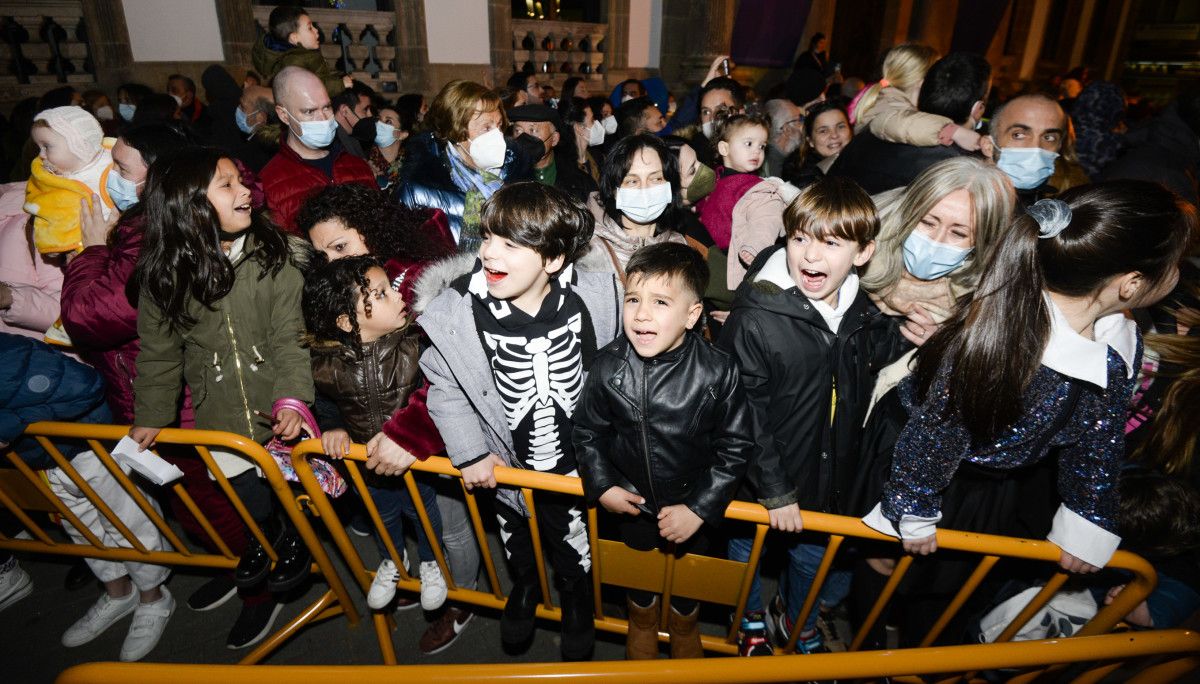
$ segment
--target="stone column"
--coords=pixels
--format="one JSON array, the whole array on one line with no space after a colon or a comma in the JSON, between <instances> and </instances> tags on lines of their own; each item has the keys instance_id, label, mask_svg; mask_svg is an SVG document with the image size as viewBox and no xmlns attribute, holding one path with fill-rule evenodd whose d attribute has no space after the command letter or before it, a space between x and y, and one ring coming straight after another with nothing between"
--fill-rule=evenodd
<instances>
[{"instance_id":1,"label":"stone column","mask_svg":"<svg viewBox=\"0 0 1200 684\"><path fill-rule=\"evenodd\" d=\"M512 3L508 0L489 0L488 7L490 30L490 48L492 71L492 83L487 84L494 87L501 85L515 72L514 57L512 46Z\"/></svg>"},{"instance_id":2,"label":"stone column","mask_svg":"<svg viewBox=\"0 0 1200 684\"><path fill-rule=\"evenodd\" d=\"M1018 73L1018 78L1023 81L1029 81L1033 78L1037 62L1040 57L1045 34L1047 21L1051 7L1051 0L1036 0L1026 39Z\"/></svg>"},{"instance_id":3,"label":"stone column","mask_svg":"<svg viewBox=\"0 0 1200 684\"><path fill-rule=\"evenodd\" d=\"M128 31L123 9L121 4L110 0L81 0L82 13L88 35L88 41L98 80L104 85L115 83L126 77L126 73L133 61Z\"/></svg>"},{"instance_id":4,"label":"stone column","mask_svg":"<svg viewBox=\"0 0 1200 684\"><path fill-rule=\"evenodd\" d=\"M710 65L717 56L729 53L737 4L736 0L707 0L703 2L690 2L686 0L664 0L663 15L661 62L661 74L668 84L684 83L695 84L702 80Z\"/></svg>"},{"instance_id":5,"label":"stone column","mask_svg":"<svg viewBox=\"0 0 1200 684\"><path fill-rule=\"evenodd\" d=\"M432 96L430 90L435 84L429 83L429 63L424 2L418 1L397 3L395 26L395 67L401 92L420 92Z\"/></svg>"},{"instance_id":6,"label":"stone column","mask_svg":"<svg viewBox=\"0 0 1200 684\"><path fill-rule=\"evenodd\" d=\"M222 38L226 66L238 66L250 69L253 45L257 39L257 29L250 0L216 0L216 10Z\"/></svg>"}]
</instances>

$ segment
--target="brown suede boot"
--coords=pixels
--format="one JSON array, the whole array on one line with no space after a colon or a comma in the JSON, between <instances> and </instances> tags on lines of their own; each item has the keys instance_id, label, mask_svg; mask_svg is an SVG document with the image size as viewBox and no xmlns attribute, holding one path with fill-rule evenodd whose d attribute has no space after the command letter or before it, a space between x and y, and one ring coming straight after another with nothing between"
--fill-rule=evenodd
<instances>
[{"instance_id":1,"label":"brown suede boot","mask_svg":"<svg viewBox=\"0 0 1200 684\"><path fill-rule=\"evenodd\" d=\"M638 659L655 659L659 656L658 641L658 625L659 601L656 596L651 606L643 608L631 600L627 600L628 607L629 625L626 643L626 658L631 660Z\"/></svg>"},{"instance_id":2,"label":"brown suede boot","mask_svg":"<svg viewBox=\"0 0 1200 684\"><path fill-rule=\"evenodd\" d=\"M671 658L703 658L704 654L701 644L700 634L698 628L699 605L688 615L681 615L672 608L668 619L668 632L670 639Z\"/></svg>"}]
</instances>

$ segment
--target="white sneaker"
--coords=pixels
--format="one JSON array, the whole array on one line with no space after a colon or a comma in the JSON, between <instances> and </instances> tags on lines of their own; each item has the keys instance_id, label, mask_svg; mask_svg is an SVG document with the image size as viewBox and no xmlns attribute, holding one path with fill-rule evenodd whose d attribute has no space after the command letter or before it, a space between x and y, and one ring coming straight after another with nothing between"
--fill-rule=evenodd
<instances>
[{"instance_id":1,"label":"white sneaker","mask_svg":"<svg viewBox=\"0 0 1200 684\"><path fill-rule=\"evenodd\" d=\"M13 557L6 565L0 567L0 611L1 611L27 596L32 592L33 586L30 576L21 568Z\"/></svg>"},{"instance_id":2,"label":"white sneaker","mask_svg":"<svg viewBox=\"0 0 1200 684\"><path fill-rule=\"evenodd\" d=\"M396 584L400 577L399 569L390 558L382 560L378 567L368 592L367 601L369 607L374 610L378 610L387 606L394 598L397 588Z\"/></svg>"},{"instance_id":3,"label":"white sneaker","mask_svg":"<svg viewBox=\"0 0 1200 684\"><path fill-rule=\"evenodd\" d=\"M157 601L150 603L139 603L135 609L132 622L120 652L120 660L124 662L138 661L150 653L157 644L177 604L165 586L160 588L164 596Z\"/></svg>"},{"instance_id":4,"label":"white sneaker","mask_svg":"<svg viewBox=\"0 0 1200 684\"><path fill-rule=\"evenodd\" d=\"M88 609L87 613L72 625L62 636L62 645L69 648L86 644L98 636L117 621L133 612L139 603L137 590L131 590L128 596L114 599L103 593L95 604Z\"/></svg>"},{"instance_id":5,"label":"white sneaker","mask_svg":"<svg viewBox=\"0 0 1200 684\"><path fill-rule=\"evenodd\" d=\"M422 608L427 611L432 611L441 607L447 598L448 588L436 561L420 562L419 570L421 585L420 596Z\"/></svg>"}]
</instances>

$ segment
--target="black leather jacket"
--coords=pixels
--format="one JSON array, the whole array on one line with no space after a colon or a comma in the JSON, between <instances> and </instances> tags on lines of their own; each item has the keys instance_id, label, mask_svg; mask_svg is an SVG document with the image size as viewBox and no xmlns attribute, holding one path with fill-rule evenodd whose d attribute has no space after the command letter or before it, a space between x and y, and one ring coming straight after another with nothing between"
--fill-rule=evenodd
<instances>
[{"instance_id":1,"label":"black leather jacket","mask_svg":"<svg viewBox=\"0 0 1200 684\"><path fill-rule=\"evenodd\" d=\"M598 352L573 417L573 438L586 496L592 502L614 485L645 496L647 509L656 513L661 507L682 503L711 525L718 525L758 447L751 432L751 418L734 357L689 332L679 348L644 361L638 358L624 335Z\"/></svg>"}]
</instances>

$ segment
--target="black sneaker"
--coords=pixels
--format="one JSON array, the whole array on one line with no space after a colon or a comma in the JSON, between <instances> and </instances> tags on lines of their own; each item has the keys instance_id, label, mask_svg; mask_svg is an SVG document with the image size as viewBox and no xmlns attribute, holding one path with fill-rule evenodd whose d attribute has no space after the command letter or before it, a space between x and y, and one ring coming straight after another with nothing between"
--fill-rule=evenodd
<instances>
[{"instance_id":1,"label":"black sneaker","mask_svg":"<svg viewBox=\"0 0 1200 684\"><path fill-rule=\"evenodd\" d=\"M222 605L237 594L237 588L231 576L227 574L221 574L212 578L200 587L189 596L186 602L189 608L194 611L201 612L212 610Z\"/></svg>"},{"instance_id":2,"label":"black sneaker","mask_svg":"<svg viewBox=\"0 0 1200 684\"><path fill-rule=\"evenodd\" d=\"M275 547L279 558L267 579L268 590L274 592L285 592L297 587L309 578L311 570L312 554L296 532L290 531L281 536L281 540Z\"/></svg>"},{"instance_id":3,"label":"black sneaker","mask_svg":"<svg viewBox=\"0 0 1200 684\"><path fill-rule=\"evenodd\" d=\"M268 635L275 620L284 604L271 601L255 604L245 604L229 634L227 641L227 648L234 650L242 649L256 644Z\"/></svg>"}]
</instances>

